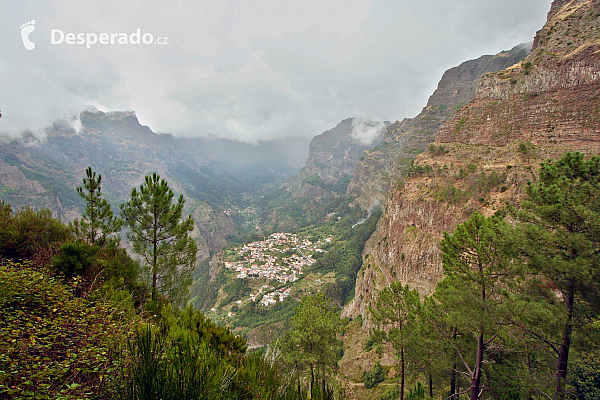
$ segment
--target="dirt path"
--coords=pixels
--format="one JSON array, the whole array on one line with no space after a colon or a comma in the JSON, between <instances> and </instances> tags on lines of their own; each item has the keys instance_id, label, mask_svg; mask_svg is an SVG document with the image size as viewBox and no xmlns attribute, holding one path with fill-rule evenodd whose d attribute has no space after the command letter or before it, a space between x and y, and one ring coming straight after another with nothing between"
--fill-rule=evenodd
<instances>
[{"instance_id":1,"label":"dirt path","mask_svg":"<svg viewBox=\"0 0 600 400\"><path fill-rule=\"evenodd\" d=\"M384 275L388 284L388 288L391 284L391 283L393 280L386 270L384 270L381 266L377 256L371 250L371 253L370 253L373 257L374 259L376 264Z\"/></svg>"}]
</instances>

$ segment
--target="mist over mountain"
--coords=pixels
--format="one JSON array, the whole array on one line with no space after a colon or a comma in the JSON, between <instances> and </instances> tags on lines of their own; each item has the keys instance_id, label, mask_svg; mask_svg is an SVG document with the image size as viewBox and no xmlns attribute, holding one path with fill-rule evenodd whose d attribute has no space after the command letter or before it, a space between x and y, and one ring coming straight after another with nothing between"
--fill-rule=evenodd
<instances>
[{"instance_id":1,"label":"mist over mountain","mask_svg":"<svg viewBox=\"0 0 600 400\"><path fill-rule=\"evenodd\" d=\"M264 399L317 400L458 399L467 394L471 400L596 399L600 390L600 257L600 0L554 0L533 42L518 44L533 35L531 12L551 0L488 2L344 0L309 0L303 3L233 1L155 6L152 13L141 11L137 22L176 21L189 26L163 27L173 40L173 47L83 48L55 47L56 55L41 39L53 24L71 23L75 29L117 29L141 3L133 0L116 13L111 0L105 4L73 5L63 18L49 2L41 22L29 19L1 46L16 51L29 86L19 91L18 63L0 61L6 87L0 94L0 343L0 398L36 396L70 399ZM156 172L185 203L170 206L172 192L144 180ZM103 177L100 199L91 169ZM482 42L492 54L477 57ZM97 14L89 28L84 13ZM111 220L110 209L125 220Z\"/></svg>"},{"instance_id":2,"label":"mist over mountain","mask_svg":"<svg viewBox=\"0 0 600 400\"><path fill-rule=\"evenodd\" d=\"M147 173L157 172L170 183L175 192L184 194L187 201L185 209L195 217L197 228L195 233L200 249L200 260L225 246L234 238L241 239L253 230L254 203L262 195L278 187L301 168L308 151L307 140L293 138L253 144L225 139L197 138L176 138L168 134L156 134L149 128L140 124L134 111L101 112L93 108L81 113L79 132L69 122L59 121L44 130L43 137L26 131L19 139L5 139L0 146L0 186L4 200L16 207L28 205L48 208L59 218L69 221L77 217L82 210L83 203L75 190L85 175L85 167L90 166L103 176L103 193L116 210L119 204L126 200L132 187L140 185Z\"/></svg>"}]
</instances>

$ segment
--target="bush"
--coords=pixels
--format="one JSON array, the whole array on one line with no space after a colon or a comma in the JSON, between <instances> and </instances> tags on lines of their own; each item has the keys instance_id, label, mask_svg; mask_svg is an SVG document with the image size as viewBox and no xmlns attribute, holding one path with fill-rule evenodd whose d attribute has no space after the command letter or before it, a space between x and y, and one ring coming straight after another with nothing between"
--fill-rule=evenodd
<instances>
[{"instance_id":1,"label":"bush","mask_svg":"<svg viewBox=\"0 0 600 400\"><path fill-rule=\"evenodd\" d=\"M31 259L39 256L44 250L48 250L52 251L71 237L71 233L66 225L52 217L51 212L47 209L36 210L30 207L24 208L13 214L10 206L2 202L0 205L0 256L16 260L21 259Z\"/></svg>"},{"instance_id":2,"label":"bush","mask_svg":"<svg viewBox=\"0 0 600 400\"><path fill-rule=\"evenodd\" d=\"M130 343L128 348L129 358L126 363L125 373L120 378L116 388L123 399L138 400L218 399L238 399L233 391L231 382L235 374L235 369L220 359L217 353L209 347L208 342L187 338L179 340L170 340L164 331L153 329L150 325L137 331Z\"/></svg>"},{"instance_id":3,"label":"bush","mask_svg":"<svg viewBox=\"0 0 600 400\"><path fill-rule=\"evenodd\" d=\"M101 392L106 381L110 380L117 366L111 351L113 344L123 341L127 327L120 313L107 302L100 300L91 302L74 296L70 287L43 272L31 268L31 263L6 261L0 267L0 281L2 285L0 292L0 398L21 399L27 398L46 399L73 399L91 398Z\"/></svg>"},{"instance_id":4,"label":"bush","mask_svg":"<svg viewBox=\"0 0 600 400\"><path fill-rule=\"evenodd\" d=\"M387 387L383 394L382 394L376 399L379 400L395 400L399 398L400 392L400 388L401 387L398 385Z\"/></svg>"},{"instance_id":5,"label":"bush","mask_svg":"<svg viewBox=\"0 0 600 400\"><path fill-rule=\"evenodd\" d=\"M442 145L437 146L433 143L429 145L429 152L433 155L443 155L448 153L449 151Z\"/></svg>"},{"instance_id":6,"label":"bush","mask_svg":"<svg viewBox=\"0 0 600 400\"><path fill-rule=\"evenodd\" d=\"M371 371L365 372L364 379L364 384L365 388L370 389L377 386L381 382L385 381L385 375L381 366L379 362L376 362Z\"/></svg>"},{"instance_id":7,"label":"bush","mask_svg":"<svg viewBox=\"0 0 600 400\"><path fill-rule=\"evenodd\" d=\"M405 398L408 400L424 400L425 398L425 389L423 385L419 382L415 385L415 387L411 389L410 389L407 397Z\"/></svg>"},{"instance_id":8,"label":"bush","mask_svg":"<svg viewBox=\"0 0 600 400\"><path fill-rule=\"evenodd\" d=\"M198 310L194 310L191 305L181 310L173 310L171 306L167 306L162 311L162 324L167 328L170 338L179 342L185 340L197 342L206 342L221 358L230 363L235 364L242 358L245 353L247 347L244 339L235 335L226 327L218 326Z\"/></svg>"},{"instance_id":9,"label":"bush","mask_svg":"<svg viewBox=\"0 0 600 400\"><path fill-rule=\"evenodd\" d=\"M92 267L94 263L94 257L98 249L97 247L93 247L81 242L67 242L59 248L57 253L52 259L52 267L55 273L68 279L78 276L86 275L87 273Z\"/></svg>"}]
</instances>

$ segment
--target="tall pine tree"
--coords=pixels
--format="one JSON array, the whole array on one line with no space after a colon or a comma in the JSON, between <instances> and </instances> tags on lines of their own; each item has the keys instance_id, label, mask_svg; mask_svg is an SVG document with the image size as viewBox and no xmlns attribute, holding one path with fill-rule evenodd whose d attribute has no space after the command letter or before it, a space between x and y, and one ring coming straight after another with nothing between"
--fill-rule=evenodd
<instances>
[{"instance_id":1,"label":"tall pine tree","mask_svg":"<svg viewBox=\"0 0 600 400\"><path fill-rule=\"evenodd\" d=\"M122 220L114 216L109 203L102 197L101 188L102 176L93 171L90 165L86 170L86 178L83 179L83 186L77 188L77 192L86 202L86 207L81 219L75 220L72 225L77 238L83 240L93 246L97 245L101 246L106 244L109 239L118 241L118 237L114 234L122 229Z\"/></svg>"},{"instance_id":2,"label":"tall pine tree","mask_svg":"<svg viewBox=\"0 0 600 400\"><path fill-rule=\"evenodd\" d=\"M416 328L408 326L415 319L415 313L419 306L419 296L416 290L411 290L408 285L404 285L400 282L393 282L390 286L381 291L378 296L375 308L370 308L375 321L381 329L379 335L392 344L397 354L400 371L400 400L404 400L405 384L405 375L406 365L405 354L410 331Z\"/></svg>"},{"instance_id":3,"label":"tall pine tree","mask_svg":"<svg viewBox=\"0 0 600 400\"><path fill-rule=\"evenodd\" d=\"M552 348L557 356L555 399L564 399L566 394L565 388L573 333L592 323L600 314L600 157L594 156L587 159L580 153L566 153L560 160L542 163L538 181L530 184L527 190L529 200L522 204L522 211L519 215L524 231L524 251L532 271L539 278L535 290L545 292L541 297L559 318L555 331L561 333L556 337L545 337L535 331L535 326L529 331Z\"/></svg>"},{"instance_id":4,"label":"tall pine tree","mask_svg":"<svg viewBox=\"0 0 600 400\"><path fill-rule=\"evenodd\" d=\"M471 400L479 400L482 393L482 370L487 351L502 332L504 319L502 291L507 289L510 281L512 262L502 249L502 234L505 222L498 216L487 218L476 212L468 220L458 226L452 235L445 233L441 244L443 267L446 277L437 287L434 296L437 312L443 315L446 326L455 326L451 337L446 334L446 339L454 348L459 358L470 375L471 384L469 389ZM470 339L466 341L464 335L468 335Z\"/></svg>"},{"instance_id":5,"label":"tall pine tree","mask_svg":"<svg viewBox=\"0 0 600 400\"><path fill-rule=\"evenodd\" d=\"M128 236L132 243L134 251L142 257L148 273L153 301L157 301L159 295L168 296L171 301L178 301L185 295L191 282L191 273L196 263L197 245L188 234L193 230L194 222L191 215L182 220L182 214L184 203L183 195L180 195L177 201L173 201L174 194L166 182L158 174L154 173L145 177L145 182L139 188L133 188L128 202L121 204L122 215L130 231Z\"/></svg>"},{"instance_id":6,"label":"tall pine tree","mask_svg":"<svg viewBox=\"0 0 600 400\"><path fill-rule=\"evenodd\" d=\"M336 370L341 342L337 337L342 325L339 314L322 292L318 294L304 297L295 310L295 314L290 323L292 328L278 341L284 352L284 358L288 364L298 372L298 388L300 388L300 370L308 369L310 375L307 379L310 384L310 398L319 398L332 389L327 385L328 379L326 375ZM319 376L321 381L320 390L317 385Z\"/></svg>"}]
</instances>

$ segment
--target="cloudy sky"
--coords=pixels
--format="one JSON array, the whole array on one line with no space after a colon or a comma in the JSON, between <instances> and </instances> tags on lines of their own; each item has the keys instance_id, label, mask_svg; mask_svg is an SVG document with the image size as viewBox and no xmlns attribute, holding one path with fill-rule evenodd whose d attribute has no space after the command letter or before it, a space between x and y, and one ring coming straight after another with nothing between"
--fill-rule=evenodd
<instances>
[{"instance_id":1,"label":"cloudy sky","mask_svg":"<svg viewBox=\"0 0 600 400\"><path fill-rule=\"evenodd\" d=\"M15 134L25 129L37 130L57 119L70 119L90 104L102 110L135 110L141 122L157 132L167 132L182 136L217 136L252 141L291 136L314 136L348 117L392 121L416 115L424 105L445 70L466 60L508 49L519 43L531 41L546 19L552 0L195 0L156 1L87 0L17 1L1 0L2 12L0 17L0 133ZM124 36L114 36L114 44L66 44L67 33L87 35L126 34L129 41L137 30L167 44L117 44ZM35 48L29 51L24 48L21 26L33 20L34 24L24 28ZM52 29L57 42L64 33L63 43L52 44Z\"/></svg>"}]
</instances>

